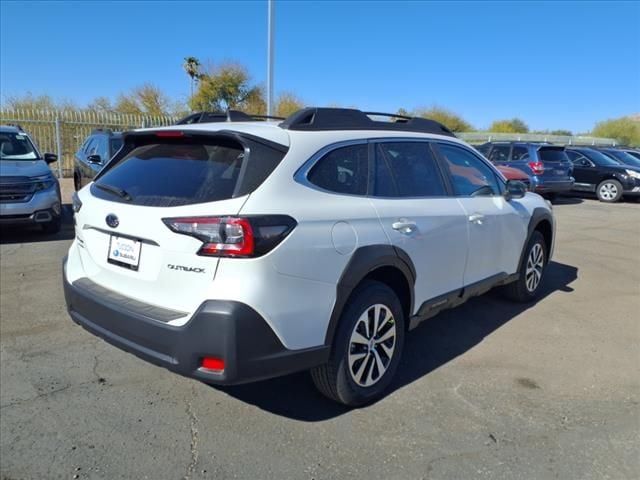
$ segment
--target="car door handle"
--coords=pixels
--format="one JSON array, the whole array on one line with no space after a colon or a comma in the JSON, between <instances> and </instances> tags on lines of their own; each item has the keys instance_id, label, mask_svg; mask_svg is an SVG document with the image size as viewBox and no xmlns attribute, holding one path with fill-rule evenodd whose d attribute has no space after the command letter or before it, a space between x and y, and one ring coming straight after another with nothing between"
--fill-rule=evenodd
<instances>
[{"instance_id":1,"label":"car door handle","mask_svg":"<svg viewBox=\"0 0 640 480\"><path fill-rule=\"evenodd\" d=\"M402 219L393 223L392 226L393 229L401 233L408 234L412 233L413 231L417 229L417 225L415 222Z\"/></svg>"},{"instance_id":2,"label":"car door handle","mask_svg":"<svg viewBox=\"0 0 640 480\"><path fill-rule=\"evenodd\" d=\"M468 218L469 222L476 223L474 224L482 225L485 217L483 214L477 213L473 213L475 214L471 214Z\"/></svg>"}]
</instances>

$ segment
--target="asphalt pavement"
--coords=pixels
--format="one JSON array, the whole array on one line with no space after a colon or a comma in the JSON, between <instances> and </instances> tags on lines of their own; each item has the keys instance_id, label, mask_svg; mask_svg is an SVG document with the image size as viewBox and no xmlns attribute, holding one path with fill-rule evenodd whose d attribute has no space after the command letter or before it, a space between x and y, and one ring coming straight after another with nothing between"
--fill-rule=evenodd
<instances>
[{"instance_id":1,"label":"asphalt pavement","mask_svg":"<svg viewBox=\"0 0 640 480\"><path fill-rule=\"evenodd\" d=\"M547 270L542 298L531 306L508 303L492 292L427 321L409 335L402 367L389 395L373 405L353 411L334 404L316 392L307 373L231 388L214 388L155 367L109 345L75 325L66 314L61 285L61 261L73 238L69 208L62 233L50 237L35 230L3 231L0 237L0 470L2 479L336 479L639 479L640 470L640 203L607 205L588 198L564 199L554 206L558 225L555 257Z\"/></svg>"}]
</instances>

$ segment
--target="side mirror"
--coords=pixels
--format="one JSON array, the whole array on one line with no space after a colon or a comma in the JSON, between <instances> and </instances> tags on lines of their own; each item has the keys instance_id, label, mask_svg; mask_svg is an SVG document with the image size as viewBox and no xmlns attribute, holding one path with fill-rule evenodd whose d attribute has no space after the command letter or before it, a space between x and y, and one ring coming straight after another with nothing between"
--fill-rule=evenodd
<instances>
[{"instance_id":1,"label":"side mirror","mask_svg":"<svg viewBox=\"0 0 640 480\"><path fill-rule=\"evenodd\" d=\"M91 155L90 154L87 158L87 161L92 164L102 164L102 160L100 156L101 155L95 154Z\"/></svg>"},{"instance_id":2,"label":"side mirror","mask_svg":"<svg viewBox=\"0 0 640 480\"><path fill-rule=\"evenodd\" d=\"M44 155L44 159L47 164L50 164L55 162L59 159L58 158L56 154L49 153L45 153Z\"/></svg>"},{"instance_id":3,"label":"side mirror","mask_svg":"<svg viewBox=\"0 0 640 480\"><path fill-rule=\"evenodd\" d=\"M506 186L505 197L507 201L514 199L524 198L527 189L525 184L518 180L507 180Z\"/></svg>"}]
</instances>

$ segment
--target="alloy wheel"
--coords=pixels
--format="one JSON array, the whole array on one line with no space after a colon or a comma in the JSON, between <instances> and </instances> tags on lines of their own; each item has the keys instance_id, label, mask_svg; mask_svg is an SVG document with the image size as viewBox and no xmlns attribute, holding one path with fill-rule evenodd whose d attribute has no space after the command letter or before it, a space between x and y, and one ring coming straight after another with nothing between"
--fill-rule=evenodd
<instances>
[{"instance_id":1,"label":"alloy wheel","mask_svg":"<svg viewBox=\"0 0 640 480\"><path fill-rule=\"evenodd\" d=\"M351 377L356 384L361 387L370 387L380 380L389 367L396 347L396 323L390 309L382 304L376 304L367 308L357 320L350 338L348 354L348 366Z\"/></svg>"},{"instance_id":2,"label":"alloy wheel","mask_svg":"<svg viewBox=\"0 0 640 480\"><path fill-rule=\"evenodd\" d=\"M526 287L529 292L534 292L541 281L544 264L544 251L542 245L539 243L535 243L531 249L527 261L525 276L525 281Z\"/></svg>"},{"instance_id":3,"label":"alloy wheel","mask_svg":"<svg viewBox=\"0 0 640 480\"><path fill-rule=\"evenodd\" d=\"M604 183L600 188L599 192L601 197L605 200L612 200L617 197L618 191L617 186L612 183Z\"/></svg>"}]
</instances>

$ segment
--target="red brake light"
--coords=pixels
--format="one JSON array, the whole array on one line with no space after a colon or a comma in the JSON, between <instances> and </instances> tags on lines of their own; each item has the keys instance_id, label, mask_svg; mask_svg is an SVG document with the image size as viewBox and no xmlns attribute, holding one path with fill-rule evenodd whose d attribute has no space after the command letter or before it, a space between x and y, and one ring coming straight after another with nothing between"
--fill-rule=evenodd
<instances>
[{"instance_id":1,"label":"red brake light","mask_svg":"<svg viewBox=\"0 0 640 480\"><path fill-rule=\"evenodd\" d=\"M544 164L541 162L528 162L528 164L531 169L535 175L541 175L544 171Z\"/></svg>"},{"instance_id":2,"label":"red brake light","mask_svg":"<svg viewBox=\"0 0 640 480\"><path fill-rule=\"evenodd\" d=\"M154 134L158 137L167 137L171 138L184 137L184 132L175 130L169 130L167 131L159 131Z\"/></svg>"},{"instance_id":3,"label":"red brake light","mask_svg":"<svg viewBox=\"0 0 640 480\"><path fill-rule=\"evenodd\" d=\"M296 226L296 221L292 218L285 215L264 215L266 216L236 217L190 217L168 218L162 219L166 226L174 232L196 238L203 242L197 254L205 256L232 257L255 257L263 255L275 248Z\"/></svg>"},{"instance_id":4,"label":"red brake light","mask_svg":"<svg viewBox=\"0 0 640 480\"><path fill-rule=\"evenodd\" d=\"M223 359L210 357L204 357L201 363L201 367L208 370L212 370L220 372L224 371L225 363Z\"/></svg>"},{"instance_id":5,"label":"red brake light","mask_svg":"<svg viewBox=\"0 0 640 480\"><path fill-rule=\"evenodd\" d=\"M164 219L165 224L175 232L192 236L202 240L203 244L198 252L199 255L212 256L252 256L254 249L254 240L252 227L247 219L231 217L190 217L182 218Z\"/></svg>"}]
</instances>

